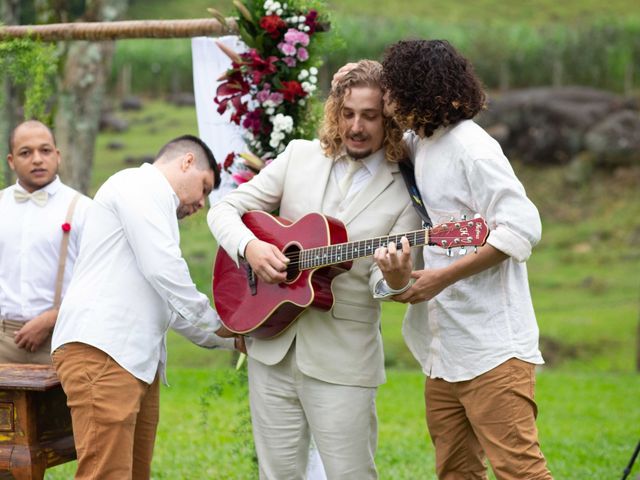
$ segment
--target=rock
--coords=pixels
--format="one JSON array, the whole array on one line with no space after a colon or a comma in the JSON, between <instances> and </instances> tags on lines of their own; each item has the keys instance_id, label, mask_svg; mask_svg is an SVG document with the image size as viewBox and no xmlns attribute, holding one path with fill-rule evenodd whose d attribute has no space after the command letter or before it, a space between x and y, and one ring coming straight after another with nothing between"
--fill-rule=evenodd
<instances>
[{"instance_id":1,"label":"rock","mask_svg":"<svg viewBox=\"0 0 640 480\"><path fill-rule=\"evenodd\" d=\"M609 92L583 87L568 87L556 88L546 87L513 91L491 98L487 110L478 115L478 123L487 129L500 143L507 156L528 163L551 164L565 164L571 162L579 153L597 147L596 157L598 162L610 159L617 164L623 159L628 162L630 157L640 153L637 137L640 133L640 114L638 102Z\"/></svg>"},{"instance_id":2,"label":"rock","mask_svg":"<svg viewBox=\"0 0 640 480\"><path fill-rule=\"evenodd\" d=\"M193 94L189 92L179 92L170 95L167 100L168 102L173 104L177 106L195 106L195 98Z\"/></svg>"},{"instance_id":3,"label":"rock","mask_svg":"<svg viewBox=\"0 0 640 480\"><path fill-rule=\"evenodd\" d=\"M143 102L139 97L135 96L127 96L121 101L120 108L123 110L137 111L142 110L143 106Z\"/></svg>"},{"instance_id":4,"label":"rock","mask_svg":"<svg viewBox=\"0 0 640 480\"><path fill-rule=\"evenodd\" d=\"M101 115L99 127L100 131L123 132L127 130L129 126L127 121L121 118L110 112L106 112Z\"/></svg>"},{"instance_id":5,"label":"rock","mask_svg":"<svg viewBox=\"0 0 640 480\"><path fill-rule=\"evenodd\" d=\"M120 150L124 148L125 146L125 144L121 142L117 141L110 141L106 146L107 149L110 150Z\"/></svg>"},{"instance_id":6,"label":"rock","mask_svg":"<svg viewBox=\"0 0 640 480\"><path fill-rule=\"evenodd\" d=\"M610 115L590 129L585 136L585 148L596 155L599 163L614 166L640 164L640 116L637 112L629 110L621 110Z\"/></svg>"},{"instance_id":7,"label":"rock","mask_svg":"<svg viewBox=\"0 0 640 480\"><path fill-rule=\"evenodd\" d=\"M154 155L143 155L141 156L128 156L124 158L123 162L127 165L131 165L138 166L144 163L152 163L156 160Z\"/></svg>"}]
</instances>

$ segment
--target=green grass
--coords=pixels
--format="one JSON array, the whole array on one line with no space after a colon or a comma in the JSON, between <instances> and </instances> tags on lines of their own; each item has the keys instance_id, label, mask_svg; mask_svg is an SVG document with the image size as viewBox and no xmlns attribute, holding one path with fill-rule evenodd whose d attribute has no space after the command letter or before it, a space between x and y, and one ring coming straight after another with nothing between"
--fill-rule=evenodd
<instances>
[{"instance_id":1,"label":"green grass","mask_svg":"<svg viewBox=\"0 0 640 480\"><path fill-rule=\"evenodd\" d=\"M452 23L463 23L471 21L484 22L503 21L507 22L522 21L538 24L587 21L607 16L624 17L635 14L640 15L634 2L627 0L619 0L609 1L604 4L598 0L586 0L559 2L552 0L532 0L525 2L490 0L462 0L444 3L436 0L381 0L374 2L363 0L327 1L329 9L336 19L345 16L380 16L393 19L404 19L413 17L426 18L437 22ZM228 0L190 0L187 9L181 0L167 0L160 2L153 0L132 0L128 15L131 19L153 19L194 18L208 17L207 8L213 7L228 15L232 13L232 2Z\"/></svg>"},{"instance_id":2,"label":"green grass","mask_svg":"<svg viewBox=\"0 0 640 480\"><path fill-rule=\"evenodd\" d=\"M640 411L637 407L640 383L634 370L636 333L640 307L640 193L637 188L640 172L633 169L612 174L601 171L589 184L573 188L565 181L563 169L514 166L543 217L543 238L528 263L532 293L542 336L550 341L543 343L543 353L550 361L538 375L537 395L541 443L555 479L600 479L620 477L639 439ZM248 480L257 478L251 449L245 379L228 366L233 362L230 353L199 349L175 334L169 336L169 379L172 387L162 389L161 420L153 467L153 479L191 479L200 478ZM377 461L381 480L435 479L433 451L424 423L423 378L400 335L404 305L389 303L383 306L383 333L389 382L380 388L377 401L380 427ZM106 133L99 135L94 180L94 189L114 171L131 166L123 161L126 156L153 155L165 141L183 133L197 133L195 110L151 102L140 112L121 114L131 121L131 129L124 133ZM210 294L211 268L217 246L206 225L205 212L200 212L181 224L182 248L198 288ZM71 478L75 465L68 464L49 470L46 479L54 480ZM106 145L114 140L125 144L124 150L106 150Z\"/></svg>"},{"instance_id":3,"label":"green grass","mask_svg":"<svg viewBox=\"0 0 640 480\"><path fill-rule=\"evenodd\" d=\"M555 479L574 480L619 478L627 464L637 442L640 411L637 407L640 385L636 376L631 374L572 373L545 371L538 375L537 398L539 409L538 424L541 444ZM153 479L190 480L200 478L232 480L249 480L257 478L252 452L245 444L249 439L246 397L243 376L230 369L190 369L173 366L168 373L171 387L161 389L161 418L153 465ZM434 456L424 421L423 376L417 371L400 371L391 369L388 373L388 382L380 388L378 396L379 444L376 460L381 480L399 480L434 479ZM52 480L71 478L75 462L48 470L46 478Z\"/></svg>"}]
</instances>

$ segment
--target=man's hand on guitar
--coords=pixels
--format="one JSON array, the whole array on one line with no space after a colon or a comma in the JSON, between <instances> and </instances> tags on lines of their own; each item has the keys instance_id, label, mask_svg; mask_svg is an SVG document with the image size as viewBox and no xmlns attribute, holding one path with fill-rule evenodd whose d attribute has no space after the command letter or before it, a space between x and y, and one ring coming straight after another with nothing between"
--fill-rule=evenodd
<instances>
[{"instance_id":1,"label":"man's hand on guitar","mask_svg":"<svg viewBox=\"0 0 640 480\"><path fill-rule=\"evenodd\" d=\"M409 241L406 237L402 237L401 242L402 246L402 250L397 249L394 242L390 242L387 247L380 247L375 251L374 258L381 271L388 286L392 289L397 290L401 289L407 285L411 279L412 263Z\"/></svg>"},{"instance_id":2,"label":"man's hand on guitar","mask_svg":"<svg viewBox=\"0 0 640 480\"><path fill-rule=\"evenodd\" d=\"M289 260L277 247L269 243L256 239L249 242L245 250L245 258L251 266L258 278L267 283L275 284L280 283L286 280L286 270Z\"/></svg>"},{"instance_id":3,"label":"man's hand on guitar","mask_svg":"<svg viewBox=\"0 0 640 480\"><path fill-rule=\"evenodd\" d=\"M450 284L444 277L442 268L433 270L420 270L412 272L411 277L416 281L409 289L401 294L391 297L396 301L403 303L409 303L413 304L432 299Z\"/></svg>"}]
</instances>

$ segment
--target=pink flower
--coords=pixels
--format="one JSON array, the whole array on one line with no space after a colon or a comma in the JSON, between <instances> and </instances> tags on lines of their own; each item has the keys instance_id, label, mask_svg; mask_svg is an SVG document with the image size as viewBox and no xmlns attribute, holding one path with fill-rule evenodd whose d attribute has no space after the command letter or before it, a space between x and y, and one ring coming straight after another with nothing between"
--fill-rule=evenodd
<instances>
[{"instance_id":1,"label":"pink flower","mask_svg":"<svg viewBox=\"0 0 640 480\"><path fill-rule=\"evenodd\" d=\"M297 63L294 57L286 57L282 58L282 60L287 66L291 68L295 67Z\"/></svg>"},{"instance_id":2,"label":"pink flower","mask_svg":"<svg viewBox=\"0 0 640 480\"><path fill-rule=\"evenodd\" d=\"M305 33L295 29L290 28L285 34L284 38L286 43L293 45L299 44L306 47L309 43L309 36Z\"/></svg>"},{"instance_id":3,"label":"pink flower","mask_svg":"<svg viewBox=\"0 0 640 480\"><path fill-rule=\"evenodd\" d=\"M276 106L282 103L284 98L283 94L276 92L274 92L269 95L269 100L271 100Z\"/></svg>"},{"instance_id":4,"label":"pink flower","mask_svg":"<svg viewBox=\"0 0 640 480\"><path fill-rule=\"evenodd\" d=\"M297 56L298 60L302 61L306 61L309 57L308 51L305 48L301 47L297 49Z\"/></svg>"},{"instance_id":5,"label":"pink flower","mask_svg":"<svg viewBox=\"0 0 640 480\"><path fill-rule=\"evenodd\" d=\"M231 175L234 181L239 185L243 183L245 183L255 176L255 173L247 169L248 170L243 170L236 172Z\"/></svg>"},{"instance_id":6,"label":"pink flower","mask_svg":"<svg viewBox=\"0 0 640 480\"><path fill-rule=\"evenodd\" d=\"M289 43L288 43L283 42L278 45L279 50L284 54L288 56L293 56L296 54L296 50L295 46Z\"/></svg>"}]
</instances>

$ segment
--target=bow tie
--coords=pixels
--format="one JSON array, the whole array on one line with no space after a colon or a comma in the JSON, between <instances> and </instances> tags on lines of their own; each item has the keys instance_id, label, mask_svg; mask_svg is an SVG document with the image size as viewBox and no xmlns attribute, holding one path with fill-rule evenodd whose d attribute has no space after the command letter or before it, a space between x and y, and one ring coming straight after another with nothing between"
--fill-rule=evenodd
<instances>
[{"instance_id":1,"label":"bow tie","mask_svg":"<svg viewBox=\"0 0 640 480\"><path fill-rule=\"evenodd\" d=\"M22 190L14 189L14 197L17 203L22 203L28 201L30 198L37 206L43 207L46 205L49 196L47 192L43 190L38 190L32 193L27 192Z\"/></svg>"}]
</instances>

